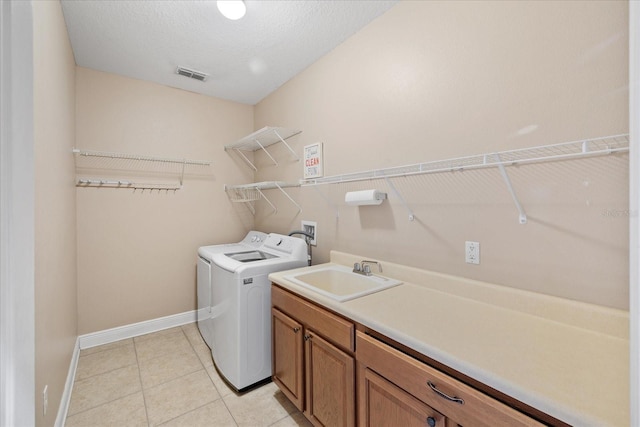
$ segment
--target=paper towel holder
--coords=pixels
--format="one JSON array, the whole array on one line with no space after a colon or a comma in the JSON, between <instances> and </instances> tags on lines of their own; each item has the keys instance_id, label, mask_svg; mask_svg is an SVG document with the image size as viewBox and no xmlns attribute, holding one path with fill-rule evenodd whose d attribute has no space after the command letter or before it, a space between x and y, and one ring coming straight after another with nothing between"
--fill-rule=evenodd
<instances>
[{"instance_id":1,"label":"paper towel holder","mask_svg":"<svg viewBox=\"0 0 640 427\"><path fill-rule=\"evenodd\" d=\"M370 189L372 190L367 190L348 192L345 195L345 201L348 205L357 206L361 206L380 205L383 200L387 199L387 193L379 191L375 189Z\"/></svg>"}]
</instances>

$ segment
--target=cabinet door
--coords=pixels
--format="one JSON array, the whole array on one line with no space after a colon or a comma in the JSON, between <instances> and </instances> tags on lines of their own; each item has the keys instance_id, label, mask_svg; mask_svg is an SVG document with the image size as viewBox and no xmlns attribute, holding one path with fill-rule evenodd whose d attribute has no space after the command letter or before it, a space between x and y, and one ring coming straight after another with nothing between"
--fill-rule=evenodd
<instances>
[{"instance_id":1,"label":"cabinet door","mask_svg":"<svg viewBox=\"0 0 640 427\"><path fill-rule=\"evenodd\" d=\"M306 398L307 409L306 414L314 425L336 427L342 426L350 427L355 425L355 390L354 367L355 363L353 357L339 349L309 329L305 334Z\"/></svg>"},{"instance_id":2,"label":"cabinet door","mask_svg":"<svg viewBox=\"0 0 640 427\"><path fill-rule=\"evenodd\" d=\"M365 427L393 427L397 426L410 427L445 427L445 417L430 407L369 369L361 369L362 374L359 380L360 388L359 400L360 416L360 426Z\"/></svg>"},{"instance_id":3,"label":"cabinet door","mask_svg":"<svg viewBox=\"0 0 640 427\"><path fill-rule=\"evenodd\" d=\"M273 351L272 364L273 380L283 392L294 404L300 411L304 410L303 353L303 334L302 325L278 310L272 307L272 353Z\"/></svg>"}]
</instances>

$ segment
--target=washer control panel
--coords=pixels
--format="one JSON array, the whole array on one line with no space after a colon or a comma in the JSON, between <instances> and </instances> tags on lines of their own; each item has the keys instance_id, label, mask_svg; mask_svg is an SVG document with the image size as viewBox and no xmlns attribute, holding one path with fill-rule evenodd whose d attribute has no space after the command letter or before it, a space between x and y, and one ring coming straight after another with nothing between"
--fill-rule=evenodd
<instances>
[{"instance_id":1,"label":"washer control panel","mask_svg":"<svg viewBox=\"0 0 640 427\"><path fill-rule=\"evenodd\" d=\"M262 246L263 243L266 239L268 235L265 233L257 231L250 231L243 240L242 243L248 244L249 245L253 247L257 247Z\"/></svg>"},{"instance_id":2,"label":"washer control panel","mask_svg":"<svg viewBox=\"0 0 640 427\"><path fill-rule=\"evenodd\" d=\"M289 254L291 254L293 250L294 242L295 238L278 234L273 233L268 235L264 243L264 247Z\"/></svg>"}]
</instances>

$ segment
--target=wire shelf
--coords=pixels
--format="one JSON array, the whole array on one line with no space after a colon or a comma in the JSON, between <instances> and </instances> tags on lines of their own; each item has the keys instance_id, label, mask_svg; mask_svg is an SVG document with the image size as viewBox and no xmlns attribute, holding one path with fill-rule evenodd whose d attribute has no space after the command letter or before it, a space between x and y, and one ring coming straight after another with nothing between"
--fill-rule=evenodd
<instances>
[{"instance_id":1,"label":"wire shelf","mask_svg":"<svg viewBox=\"0 0 640 427\"><path fill-rule=\"evenodd\" d=\"M261 199L261 193L255 188L235 188L231 189L227 189L227 193L230 201L237 203L243 203L255 201Z\"/></svg>"},{"instance_id":2,"label":"wire shelf","mask_svg":"<svg viewBox=\"0 0 640 427\"><path fill-rule=\"evenodd\" d=\"M176 184L168 184L164 182L142 183L134 182L128 178L123 179L84 177L77 179L76 187L123 188L128 188L136 190L178 190L182 188L187 167L193 167L200 168L209 167L212 163L205 161L159 157L144 155L85 150L75 148L71 151L75 155L76 171L77 175L94 174L99 170L109 175L124 176L141 175L147 178L154 177L175 177L180 181Z\"/></svg>"},{"instance_id":3,"label":"wire shelf","mask_svg":"<svg viewBox=\"0 0 640 427\"><path fill-rule=\"evenodd\" d=\"M575 158L610 154L629 150L629 134L625 134L556 144L483 154L469 156L373 170L309 179L300 181L302 186L350 182L434 173L450 172L492 167L509 166L549 161L565 160Z\"/></svg>"},{"instance_id":4,"label":"wire shelf","mask_svg":"<svg viewBox=\"0 0 640 427\"><path fill-rule=\"evenodd\" d=\"M267 181L261 182L238 185L225 185L224 188L231 202L240 203L246 203L253 214L255 214L255 209L251 203L262 198L271 206L274 212L278 212L276 206L270 201L263 192L263 190L279 189L298 209L299 214L302 210L300 205L294 201L284 189L284 188L299 187L301 184L293 183L288 183L280 181Z\"/></svg>"},{"instance_id":5,"label":"wire shelf","mask_svg":"<svg viewBox=\"0 0 640 427\"><path fill-rule=\"evenodd\" d=\"M109 152L82 150L74 148L73 153L80 156L105 158L110 159L131 160L144 162L159 163L181 164L201 166L210 166L210 162L185 159L180 159L166 158L143 155Z\"/></svg>"},{"instance_id":6,"label":"wire shelf","mask_svg":"<svg viewBox=\"0 0 640 427\"><path fill-rule=\"evenodd\" d=\"M298 130L279 127L271 127L267 126L231 144L225 145L225 151L231 150L235 152L255 171L258 171L253 162L242 152L245 151L252 151L263 150L273 163L277 166L278 162L265 148L281 141L298 162L299 158L289 144L285 140L302 132Z\"/></svg>"}]
</instances>

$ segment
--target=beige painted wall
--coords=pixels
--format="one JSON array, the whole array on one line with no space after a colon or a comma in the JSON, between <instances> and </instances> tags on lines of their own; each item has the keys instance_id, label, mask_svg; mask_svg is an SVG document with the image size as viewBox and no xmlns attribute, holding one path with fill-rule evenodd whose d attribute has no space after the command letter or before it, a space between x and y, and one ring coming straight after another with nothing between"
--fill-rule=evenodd
<instances>
[{"instance_id":1,"label":"beige painted wall","mask_svg":"<svg viewBox=\"0 0 640 427\"><path fill-rule=\"evenodd\" d=\"M624 2L435 2L403 1L258 104L255 110L255 129L267 125L297 127L304 132L290 141L301 155L304 144L324 142L325 175L331 175L628 132L628 4ZM319 244L315 251L315 263L327 261L329 249L333 249L588 302L627 309L628 302L628 155L541 164L508 169L513 183L530 223L519 226L517 211L497 170L465 171L392 180L418 219L410 223L407 210L383 181L291 189L290 193L303 206L303 214L274 190L269 193L279 206L275 214L263 202L256 218L257 230L283 232L300 227L300 219L319 221ZM261 166L255 181L278 179L295 182L302 177L302 165L276 149L287 161L276 169L261 155L256 160ZM388 190L391 199L379 207L346 207L344 192L369 188ZM465 239L481 243L481 265L464 263Z\"/></svg>"},{"instance_id":2,"label":"beige painted wall","mask_svg":"<svg viewBox=\"0 0 640 427\"><path fill-rule=\"evenodd\" d=\"M211 161L212 167L187 169L183 189L175 192L135 192L125 189L77 188L78 246L78 295L79 333L84 334L189 311L196 309L196 255L198 246L239 241L253 225L253 217L229 201L222 187L226 182L249 182L253 175L238 159L225 153L223 146L253 131L253 107L79 67L76 74L77 147L82 149ZM112 162L88 163L80 157L77 162L81 176L97 178L110 177L146 182L156 181L176 183L180 177L171 171L150 172L154 168L135 162L116 163Z\"/></svg>"},{"instance_id":3,"label":"beige painted wall","mask_svg":"<svg viewBox=\"0 0 640 427\"><path fill-rule=\"evenodd\" d=\"M35 350L36 372L35 394L36 426L54 426L77 335L76 218L75 204L76 194L74 183L74 164L71 152L75 138L75 63L59 2L33 2L34 64L35 214ZM48 411L44 417L42 391L48 384Z\"/></svg>"}]
</instances>

